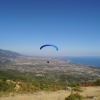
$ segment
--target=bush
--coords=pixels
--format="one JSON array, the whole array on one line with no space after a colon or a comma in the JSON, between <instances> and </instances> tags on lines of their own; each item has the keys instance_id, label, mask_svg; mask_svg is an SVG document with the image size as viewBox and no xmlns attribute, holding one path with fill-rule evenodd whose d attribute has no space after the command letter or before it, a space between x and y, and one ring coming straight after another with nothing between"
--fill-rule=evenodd
<instances>
[{"instance_id":1,"label":"bush","mask_svg":"<svg viewBox=\"0 0 100 100\"><path fill-rule=\"evenodd\" d=\"M83 97L79 94L78 93L74 94L72 92L72 94L65 98L65 100L82 100Z\"/></svg>"},{"instance_id":2,"label":"bush","mask_svg":"<svg viewBox=\"0 0 100 100\"><path fill-rule=\"evenodd\" d=\"M95 82L93 83L97 86L100 86L100 79L99 79Z\"/></svg>"},{"instance_id":3,"label":"bush","mask_svg":"<svg viewBox=\"0 0 100 100\"><path fill-rule=\"evenodd\" d=\"M88 96L84 97L84 99L93 99L95 97L93 96Z\"/></svg>"},{"instance_id":4,"label":"bush","mask_svg":"<svg viewBox=\"0 0 100 100\"><path fill-rule=\"evenodd\" d=\"M79 92L83 92L80 87L77 87L73 88L73 90Z\"/></svg>"}]
</instances>

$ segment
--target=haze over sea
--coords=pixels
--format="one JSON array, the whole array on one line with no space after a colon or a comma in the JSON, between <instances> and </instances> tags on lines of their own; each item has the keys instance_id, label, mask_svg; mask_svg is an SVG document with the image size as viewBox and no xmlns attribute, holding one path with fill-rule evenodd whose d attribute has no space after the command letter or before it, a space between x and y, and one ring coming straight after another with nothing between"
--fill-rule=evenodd
<instances>
[{"instance_id":1,"label":"haze over sea","mask_svg":"<svg viewBox=\"0 0 100 100\"><path fill-rule=\"evenodd\" d=\"M100 67L100 57L95 56L94 58L94 56L90 57L91 56L85 57L81 57L83 56L79 57L61 57L65 60L67 60L71 63L80 64L84 65L88 65Z\"/></svg>"}]
</instances>

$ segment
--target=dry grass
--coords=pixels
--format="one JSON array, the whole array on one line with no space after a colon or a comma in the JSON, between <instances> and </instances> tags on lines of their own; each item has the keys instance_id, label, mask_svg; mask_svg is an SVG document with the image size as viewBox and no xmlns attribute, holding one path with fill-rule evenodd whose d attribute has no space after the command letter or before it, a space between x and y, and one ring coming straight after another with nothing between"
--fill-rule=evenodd
<instances>
[{"instance_id":1,"label":"dry grass","mask_svg":"<svg viewBox=\"0 0 100 100\"><path fill-rule=\"evenodd\" d=\"M65 100L65 97L69 96L71 92L72 91L68 91L62 90L61 91L51 92L42 92L44 91L32 94L21 94L13 96L5 97L0 97L0 100ZM81 89L84 91L79 93L81 94L81 95L85 97L88 97L83 100L100 100L100 87L82 87ZM90 99L89 98L90 96ZM94 99L95 98L97 99Z\"/></svg>"}]
</instances>

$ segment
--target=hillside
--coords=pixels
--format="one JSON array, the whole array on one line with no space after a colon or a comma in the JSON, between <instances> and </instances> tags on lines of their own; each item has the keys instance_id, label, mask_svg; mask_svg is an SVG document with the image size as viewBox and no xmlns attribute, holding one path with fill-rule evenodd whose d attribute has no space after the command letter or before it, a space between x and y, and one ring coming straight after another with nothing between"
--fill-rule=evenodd
<instances>
[{"instance_id":1,"label":"hillside","mask_svg":"<svg viewBox=\"0 0 100 100\"><path fill-rule=\"evenodd\" d=\"M6 50L0 49L0 57L12 58L16 57L21 56L21 54L8 50Z\"/></svg>"},{"instance_id":2,"label":"hillside","mask_svg":"<svg viewBox=\"0 0 100 100\"><path fill-rule=\"evenodd\" d=\"M62 82L65 84L71 83L74 82L81 82L83 83L88 80L90 81L94 81L100 77L100 67L96 67L83 65L68 63L70 62L61 59L53 58L47 58L31 57L24 56L20 56L16 58L12 58L6 59L10 61L9 63L3 64L1 66L0 65L1 69L6 70L18 71L22 73L30 75L33 78L34 77L43 81L44 80L53 82L51 81L53 81L57 83ZM49 64L46 62L49 61Z\"/></svg>"},{"instance_id":3,"label":"hillside","mask_svg":"<svg viewBox=\"0 0 100 100\"><path fill-rule=\"evenodd\" d=\"M15 52L4 50L2 50L0 49L1 54L0 59L0 95L6 95L6 94L10 95L10 93L33 93L37 91L52 91L65 90L66 88L66 86L74 87L79 86L100 86L100 67L90 66L86 65L74 64L71 63L66 60L55 58L48 58L36 57L22 56L22 55ZM49 61L49 63L46 62ZM60 100L59 97L58 100ZM41 96L40 98L42 98ZM55 98L54 100L56 100Z\"/></svg>"},{"instance_id":4,"label":"hillside","mask_svg":"<svg viewBox=\"0 0 100 100\"><path fill-rule=\"evenodd\" d=\"M12 62L9 60L12 59L22 56L21 54L8 50L6 50L0 49L0 65L10 64L8 63Z\"/></svg>"}]
</instances>

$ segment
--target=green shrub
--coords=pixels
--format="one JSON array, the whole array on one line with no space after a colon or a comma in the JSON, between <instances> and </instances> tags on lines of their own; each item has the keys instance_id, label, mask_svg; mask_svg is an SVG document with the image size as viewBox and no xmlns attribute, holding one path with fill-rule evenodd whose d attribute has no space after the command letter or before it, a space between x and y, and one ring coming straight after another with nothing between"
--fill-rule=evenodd
<instances>
[{"instance_id":1,"label":"green shrub","mask_svg":"<svg viewBox=\"0 0 100 100\"><path fill-rule=\"evenodd\" d=\"M72 92L72 94L65 98L65 100L82 100L83 97L79 94L78 93L74 94Z\"/></svg>"},{"instance_id":2,"label":"green shrub","mask_svg":"<svg viewBox=\"0 0 100 100\"><path fill-rule=\"evenodd\" d=\"M83 92L80 87L76 87L72 89L74 90L72 91Z\"/></svg>"},{"instance_id":3,"label":"green shrub","mask_svg":"<svg viewBox=\"0 0 100 100\"><path fill-rule=\"evenodd\" d=\"M93 83L97 86L100 86L100 79L96 80L97 81Z\"/></svg>"},{"instance_id":4,"label":"green shrub","mask_svg":"<svg viewBox=\"0 0 100 100\"><path fill-rule=\"evenodd\" d=\"M85 97L83 98L85 99L93 99L94 96L87 96Z\"/></svg>"}]
</instances>

